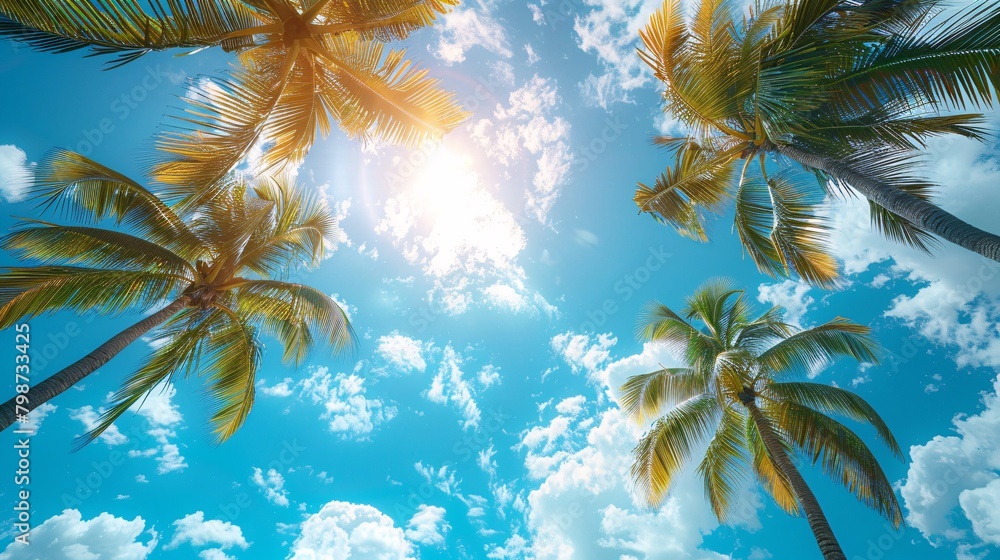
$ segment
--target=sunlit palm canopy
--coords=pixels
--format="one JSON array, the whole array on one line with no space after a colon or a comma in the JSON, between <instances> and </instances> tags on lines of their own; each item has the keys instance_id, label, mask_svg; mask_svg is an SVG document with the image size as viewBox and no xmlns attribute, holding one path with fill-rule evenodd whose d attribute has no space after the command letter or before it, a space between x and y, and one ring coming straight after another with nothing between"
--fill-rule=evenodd
<instances>
[{"instance_id":1,"label":"sunlit palm canopy","mask_svg":"<svg viewBox=\"0 0 1000 560\"><path fill-rule=\"evenodd\" d=\"M902 457L898 444L879 414L859 396L843 389L797 379L842 358L876 363L878 347L865 327L839 317L816 327L801 330L782 321L782 308L775 307L757 316L745 293L726 281L713 281L698 290L679 314L661 304L650 305L637 330L643 340L661 343L685 358L686 367L660 370L630 378L622 387L621 406L626 414L642 424L654 422L636 448L632 474L640 495L652 505L661 504L676 478L697 453L704 453L696 469L704 482L706 495L717 517L724 523L740 510L738 500L754 478L784 511L797 515L801 510L787 479L775 465L739 395L750 390L789 452L812 464L898 526L903 519L893 488L870 449L852 430L833 417L838 416L873 427L879 440L897 457Z\"/></svg>"},{"instance_id":2,"label":"sunlit palm canopy","mask_svg":"<svg viewBox=\"0 0 1000 560\"><path fill-rule=\"evenodd\" d=\"M203 189L217 184L255 145L265 149L261 162L265 170L303 159L318 131L326 136L334 120L351 138L381 140L412 146L426 139L441 137L468 117L451 94L439 88L438 81L403 58L403 51L385 51L383 42L406 38L413 30L433 23L436 17L457 4L457 0L367 0L363 2L284 0L59 0L0 0L0 37L13 38L43 51L64 52L88 47L95 54L117 54L113 65L125 64L152 50L175 49L194 50L216 46L236 53L237 63L224 79L196 80L186 98L189 107L175 128L161 135L158 146L175 157L154 167L154 178L180 191Z\"/></svg>"},{"instance_id":3,"label":"sunlit palm canopy","mask_svg":"<svg viewBox=\"0 0 1000 560\"><path fill-rule=\"evenodd\" d=\"M634 199L639 208L691 238L707 240L705 217L734 205L736 230L747 253L761 270L775 276L796 273L811 283L828 286L836 282L838 265L828 252L828 225L818 208L825 197L851 194L851 188L819 173L819 185L779 170L788 161L775 156L777 145L790 145L846 162L856 170L920 198L929 199L934 186L912 174L920 151L931 137L948 134L980 138L981 115L949 113L993 105L1000 78L1000 2L980 2L949 18L934 15L947 4L938 0L757 0L745 14L743 3L714 0L701 0L690 18L681 0L666 0L641 33L640 55L664 86L664 110L680 123L687 136L657 138L656 143L677 150L674 164L651 185L640 184ZM871 224L886 237L925 251L934 240L930 233L871 202Z\"/></svg>"},{"instance_id":4,"label":"sunlit palm canopy","mask_svg":"<svg viewBox=\"0 0 1000 560\"><path fill-rule=\"evenodd\" d=\"M159 309L167 302L186 297L187 306L152 332L154 350L139 369L125 380L95 429L83 438L89 443L154 388L194 374L205 380L211 410L210 425L220 443L231 436L244 422L254 402L255 376L263 351L261 333L281 342L285 361L301 363L317 341L338 353L352 347L353 333L344 311L327 295L311 287L281 279L296 267L316 267L338 235L335 221L322 199L299 191L289 177L277 176L248 181L231 178L224 195L199 208L185 221L156 194L124 176L78 154L59 150L41 163L33 194L43 207L75 225L26 220L2 240L2 246L32 264L6 269L0 277L0 328L56 311L93 312L111 316Z\"/></svg>"}]
</instances>

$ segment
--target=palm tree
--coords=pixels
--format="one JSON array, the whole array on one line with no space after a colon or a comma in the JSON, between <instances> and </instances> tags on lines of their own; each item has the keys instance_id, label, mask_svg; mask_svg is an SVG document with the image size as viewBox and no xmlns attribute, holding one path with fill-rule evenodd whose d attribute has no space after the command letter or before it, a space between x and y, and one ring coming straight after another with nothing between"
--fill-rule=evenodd
<instances>
[{"instance_id":1,"label":"palm tree","mask_svg":"<svg viewBox=\"0 0 1000 560\"><path fill-rule=\"evenodd\" d=\"M791 380L793 374L816 370L842 356L869 362L876 361L877 344L869 337L869 329L839 317L815 328L799 330L782 321L782 309L777 306L756 317L743 292L724 281L713 281L698 289L680 314L661 304L652 304L640 322L639 333L642 339L663 343L686 360L687 367L661 370L629 378L622 387L621 405L625 413L642 424L657 419L634 450L633 478L642 496L652 505L661 504L673 482L698 449L706 449L696 471L704 482L707 498L721 523L730 519L735 498L752 475L784 511L796 515L804 512L825 559L846 559L818 502L792 460L796 453L852 492L861 501L889 519L898 528L903 517L893 488L871 451L859 436L828 414L836 414L873 426L879 438L896 457L902 457L898 444L882 419L863 398L838 387ZM703 325L700 329L689 322L693 318Z\"/></svg>"},{"instance_id":2,"label":"palm tree","mask_svg":"<svg viewBox=\"0 0 1000 560\"><path fill-rule=\"evenodd\" d=\"M90 47L93 54L118 54L114 66L127 63L150 51L179 48L193 50L217 46L236 54L237 64L225 79L195 82L185 98L189 107L178 128L162 133L158 146L177 157L154 166L155 179L182 189L201 189L215 185L256 146L265 148L261 161L266 169L302 159L313 142L317 128L325 137L333 120L352 138L377 139L413 146L426 139L441 137L468 117L451 94L439 88L438 82L403 58L403 51L384 52L384 42L406 38L412 30L432 24L436 17L457 4L457 0L368 0L361 2L290 0L210 0L204 1L152 0L152 14L135 0L0 0L0 36L15 39L41 51L64 52Z\"/></svg>"},{"instance_id":3,"label":"palm tree","mask_svg":"<svg viewBox=\"0 0 1000 560\"><path fill-rule=\"evenodd\" d=\"M640 183L634 198L639 208L691 238L707 240L703 218L735 200L735 228L747 253L761 270L775 275L796 272L810 282L828 286L835 281L838 267L826 248L827 223L818 209L824 198L861 195L869 201L872 226L888 238L926 251L937 236L994 260L1000 260L1000 238L969 225L930 202L933 186L913 173L920 151L931 136L952 135L981 139L982 115L949 113L992 105L1000 80L1000 4L994 0L980 3L950 18L934 17L941 7L940 0L757 0L740 22L727 1L702 0L689 22L679 0L666 0L641 33L640 56L664 85L665 110L690 132L686 138L657 137L656 143L677 149L675 163L650 186ZM819 178L819 185L796 178L785 164L793 161ZM768 163L783 169L775 173Z\"/></svg>"},{"instance_id":4,"label":"palm tree","mask_svg":"<svg viewBox=\"0 0 1000 560\"><path fill-rule=\"evenodd\" d=\"M204 377L213 406L210 423L218 442L230 437L244 422L254 402L255 376L263 349L258 333L273 336L283 344L285 362L301 363L318 339L338 352L350 348L354 335L344 312L330 297L311 287L278 279L295 265L317 266L338 234L335 221L323 200L302 194L286 176L269 177L249 182L238 177L228 177L228 188L210 204L200 206L185 221L157 195L132 180L81 155L58 150L41 163L33 190L41 205L81 224L65 225L27 219L0 243L23 259L36 262L29 266L7 268L0 276L0 329L45 313L95 311L109 316L134 311L153 313L119 333L81 359L30 388L27 404L13 399L0 406L0 430L85 378L150 330L155 348L142 366L125 380L97 427L84 438L90 442L153 388L194 373ZM119 232L100 225L117 224Z\"/></svg>"}]
</instances>

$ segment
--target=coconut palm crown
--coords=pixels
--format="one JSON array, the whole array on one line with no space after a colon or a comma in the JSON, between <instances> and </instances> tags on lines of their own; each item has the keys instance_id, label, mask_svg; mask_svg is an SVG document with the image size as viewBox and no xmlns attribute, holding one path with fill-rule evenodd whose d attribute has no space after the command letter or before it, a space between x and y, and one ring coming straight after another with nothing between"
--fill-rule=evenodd
<instances>
[{"instance_id":1,"label":"coconut palm crown","mask_svg":"<svg viewBox=\"0 0 1000 560\"><path fill-rule=\"evenodd\" d=\"M722 523L732 518L738 496L754 478L784 511L796 515L804 512L826 558L845 558L816 498L796 468L794 458L812 464L898 527L902 522L901 510L892 486L869 447L853 431L832 416L839 416L874 427L879 440L897 457L902 458L901 450L885 422L866 401L845 389L795 379L844 357L875 363L877 347L867 328L840 317L804 331L784 322L780 306L756 316L744 292L726 281L711 281L696 291L680 314L661 304L652 304L642 318L638 329L641 339L662 343L686 361L686 367L664 369L629 378L620 390L622 411L640 423L654 422L634 451L633 478L640 495L652 505L659 505L684 467L698 456L697 469L713 511Z\"/></svg>"},{"instance_id":2,"label":"coconut palm crown","mask_svg":"<svg viewBox=\"0 0 1000 560\"><path fill-rule=\"evenodd\" d=\"M6 268L0 275L0 330L44 314L64 311L115 316L128 312L153 313L112 338L85 357L32 387L28 404L13 399L0 406L0 429L5 429L30 410L51 399L101 367L138 338L149 333L154 348L141 367L125 379L95 428L82 441L90 442L153 389L194 374L205 380L212 429L219 442L231 437L244 422L254 402L255 376L263 351L262 334L276 338L283 345L285 362L301 363L317 342L339 352L352 348L353 331L343 310L327 295L311 287L280 279L296 266L317 266L338 235L335 221L323 199L300 192L288 177L280 176L248 180L230 175L223 193L183 218L158 196L136 182L81 155L58 150L41 162L32 192L42 207L73 221L75 226L26 219L0 243L28 265Z\"/></svg>"},{"instance_id":3,"label":"coconut palm crown","mask_svg":"<svg viewBox=\"0 0 1000 560\"><path fill-rule=\"evenodd\" d=\"M994 105L1000 80L1000 2L980 2L952 16L936 15L945 5L937 0L757 0L741 15L732 1L701 0L689 18L680 0L666 0L642 31L639 54L663 85L664 110L685 130L683 137L659 137L654 142L677 151L672 165L651 185L640 183L634 199L641 210L692 238L706 241L706 217L734 205L734 228L743 246L760 270L773 275L796 273L811 283L826 286L836 283L838 267L827 246L829 225L820 205L825 199L861 195L869 201L872 227L888 238L927 251L939 237L994 260L1000 260L1000 238L969 225L930 202L935 186L916 174L920 151L933 136L952 135L982 139L982 114L964 112ZM818 184L788 165L795 162L819 179Z\"/></svg>"},{"instance_id":4,"label":"coconut palm crown","mask_svg":"<svg viewBox=\"0 0 1000 560\"><path fill-rule=\"evenodd\" d=\"M194 80L185 98L188 108L174 127L161 134L157 145L173 157L154 166L155 179L180 189L206 189L215 185L256 147L263 149L263 168L276 168L302 160L313 143L317 129L326 136L334 120L351 138L376 139L413 146L426 139L440 138L469 116L437 82L404 58L403 51L385 52L385 42L403 39L455 6L458 0L368 0L361 2L290 0L154 0L147 5L134 0L0 0L0 36L17 40L39 50L60 53L89 47L94 55L115 54L113 66L130 62L149 52L168 49L198 50L217 46L236 54L236 64L224 79Z\"/></svg>"}]
</instances>

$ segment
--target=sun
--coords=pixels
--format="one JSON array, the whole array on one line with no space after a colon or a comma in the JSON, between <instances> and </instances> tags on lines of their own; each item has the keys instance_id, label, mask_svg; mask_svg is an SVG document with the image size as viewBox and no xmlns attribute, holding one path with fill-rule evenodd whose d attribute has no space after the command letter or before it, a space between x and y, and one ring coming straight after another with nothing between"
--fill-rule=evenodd
<instances>
[{"instance_id":1,"label":"sun","mask_svg":"<svg viewBox=\"0 0 1000 560\"><path fill-rule=\"evenodd\" d=\"M438 223L455 223L457 218L470 211L480 178L473 168L472 158L443 144L439 144L426 154L426 161L421 165L415 166L413 179L406 190L421 207L427 217Z\"/></svg>"}]
</instances>

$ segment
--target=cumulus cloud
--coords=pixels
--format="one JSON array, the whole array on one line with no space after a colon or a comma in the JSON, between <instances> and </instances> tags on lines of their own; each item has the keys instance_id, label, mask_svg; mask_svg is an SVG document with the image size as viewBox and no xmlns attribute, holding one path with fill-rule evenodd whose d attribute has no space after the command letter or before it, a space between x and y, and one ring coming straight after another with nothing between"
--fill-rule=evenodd
<instances>
[{"instance_id":1,"label":"cumulus cloud","mask_svg":"<svg viewBox=\"0 0 1000 560\"><path fill-rule=\"evenodd\" d=\"M312 560L319 558L334 560L410 560L413 556L413 545L407 540L403 529L394 526L393 520L372 506L339 501L330 501L318 512L309 516L301 525L301 531L291 547L291 560Z\"/></svg>"},{"instance_id":2,"label":"cumulus cloud","mask_svg":"<svg viewBox=\"0 0 1000 560\"><path fill-rule=\"evenodd\" d=\"M285 481L282 475L273 468L268 470L266 474L260 468L254 467L252 472L251 481L258 486L268 501L282 507L289 507L288 493L284 486Z\"/></svg>"},{"instance_id":3,"label":"cumulus cloud","mask_svg":"<svg viewBox=\"0 0 1000 560\"><path fill-rule=\"evenodd\" d=\"M0 195L8 202L17 202L23 199L33 179L34 163L28 164L26 153L15 145L0 145Z\"/></svg>"},{"instance_id":4,"label":"cumulus cloud","mask_svg":"<svg viewBox=\"0 0 1000 560\"><path fill-rule=\"evenodd\" d=\"M630 92L651 82L651 73L634 53L639 30L648 22L649 18L663 3L659 0L584 0L583 4L590 10L574 19L574 30L578 38L578 45L583 51L595 55L604 68L604 73L599 75L591 74L580 86L585 99L604 108L615 102L631 101Z\"/></svg>"},{"instance_id":5,"label":"cumulus cloud","mask_svg":"<svg viewBox=\"0 0 1000 560\"><path fill-rule=\"evenodd\" d=\"M442 546L445 542L445 536L451 527L444 519L446 510L441 507L423 504L418 507L416 512L408 522L404 535L411 541L419 544L431 546Z\"/></svg>"},{"instance_id":6,"label":"cumulus cloud","mask_svg":"<svg viewBox=\"0 0 1000 560\"><path fill-rule=\"evenodd\" d=\"M234 547L244 549L248 548L249 544L244 537L240 527L227 521L217 520L205 520L203 511L197 511L173 522L175 532L170 542L163 548L171 549L187 543L196 548L210 546L219 552ZM218 555L214 552L210 552L208 556Z\"/></svg>"},{"instance_id":7,"label":"cumulus cloud","mask_svg":"<svg viewBox=\"0 0 1000 560\"><path fill-rule=\"evenodd\" d=\"M74 509L66 509L61 513L50 518L32 529L29 547L13 541L0 555L0 560L36 560L40 558L104 559L125 560L145 560L158 544L158 534L152 529L146 530L144 520L139 516L130 521L105 512L92 519L84 520L80 512Z\"/></svg>"},{"instance_id":8,"label":"cumulus cloud","mask_svg":"<svg viewBox=\"0 0 1000 560\"><path fill-rule=\"evenodd\" d=\"M324 411L320 418L328 421L328 429L346 439L365 439L380 425L391 420L396 414L396 408L385 404L380 399L370 399L366 397L365 380L356 374L339 373L332 376L327 366L310 367L311 375L296 385L302 396L323 407Z\"/></svg>"},{"instance_id":9,"label":"cumulus cloud","mask_svg":"<svg viewBox=\"0 0 1000 560\"><path fill-rule=\"evenodd\" d=\"M440 22L434 25L433 29L437 32L437 43L431 49L441 60L449 64L464 62L467 51L475 47L480 47L492 53L509 59L512 55L503 25L494 18L491 2L480 1L464 3L449 14L442 17Z\"/></svg>"},{"instance_id":10,"label":"cumulus cloud","mask_svg":"<svg viewBox=\"0 0 1000 560\"><path fill-rule=\"evenodd\" d=\"M424 356L424 344L420 341L406 336L400 335L398 331L393 331L391 334L379 337L377 344L376 353L403 374L415 371L424 372L427 366Z\"/></svg>"},{"instance_id":11,"label":"cumulus cloud","mask_svg":"<svg viewBox=\"0 0 1000 560\"><path fill-rule=\"evenodd\" d=\"M796 326L803 327L802 321L812 305L815 301L809 294L811 288L806 282L791 280L786 280L780 283L770 284L761 284L758 288L758 301L772 305L781 307L785 309L784 317L786 322Z\"/></svg>"},{"instance_id":12,"label":"cumulus cloud","mask_svg":"<svg viewBox=\"0 0 1000 560\"><path fill-rule=\"evenodd\" d=\"M912 462L900 489L907 511L907 522L918 529L931 543L939 543L943 540L975 542L968 532L970 525L976 539L993 544L1000 544L999 504L1000 490L1000 444L996 436L1000 431L1000 375L994 382L994 392L984 396L982 412L969 416L958 415L954 420L955 435L939 435L924 444L912 446L910 452ZM965 523L956 524L963 516Z\"/></svg>"},{"instance_id":13,"label":"cumulus cloud","mask_svg":"<svg viewBox=\"0 0 1000 560\"><path fill-rule=\"evenodd\" d=\"M570 123L555 113L560 101L557 85L553 80L536 76L511 93L506 107L498 105L492 117L478 120L472 126L472 136L492 159L507 167L520 163L528 155L535 159L536 165L531 189L526 192L527 210L542 223L548 223L548 215L560 194L560 188L568 182L573 159L569 147Z\"/></svg>"},{"instance_id":14,"label":"cumulus cloud","mask_svg":"<svg viewBox=\"0 0 1000 560\"><path fill-rule=\"evenodd\" d=\"M641 430L625 419L617 409L610 409L601 414L598 425L586 433L586 446L561 458L557 465L529 495L527 521L533 537L531 550L536 559L597 559L630 555L637 557L664 559L698 558L723 560L729 556L702 549L703 535L719 526L705 499L701 486L691 476L683 476L660 509L651 511L640 504L632 494L627 474L632 461L631 452ZM756 526L756 505L747 501L746 518L740 522L748 526ZM572 522L566 523L566 515L571 516Z\"/></svg>"},{"instance_id":15,"label":"cumulus cloud","mask_svg":"<svg viewBox=\"0 0 1000 560\"><path fill-rule=\"evenodd\" d=\"M609 333L596 335L580 334L572 332L565 332L553 337L551 341L551 347L571 368L574 373L585 372L591 376L595 375L608 361L610 357L610 350L618 341Z\"/></svg>"},{"instance_id":16,"label":"cumulus cloud","mask_svg":"<svg viewBox=\"0 0 1000 560\"><path fill-rule=\"evenodd\" d=\"M17 429L33 432L37 432L40 428L42 423L46 417L59 408L49 403L43 403L27 414L27 421L17 425Z\"/></svg>"},{"instance_id":17,"label":"cumulus cloud","mask_svg":"<svg viewBox=\"0 0 1000 560\"><path fill-rule=\"evenodd\" d=\"M100 415L104 413L104 409L95 410L91 405L86 405L78 409L69 409L69 415L71 419L79 421L83 424L85 432L89 432L98 427ZM128 442L128 437L121 433L116 425L111 425L97 438L109 446L121 445Z\"/></svg>"}]
</instances>

